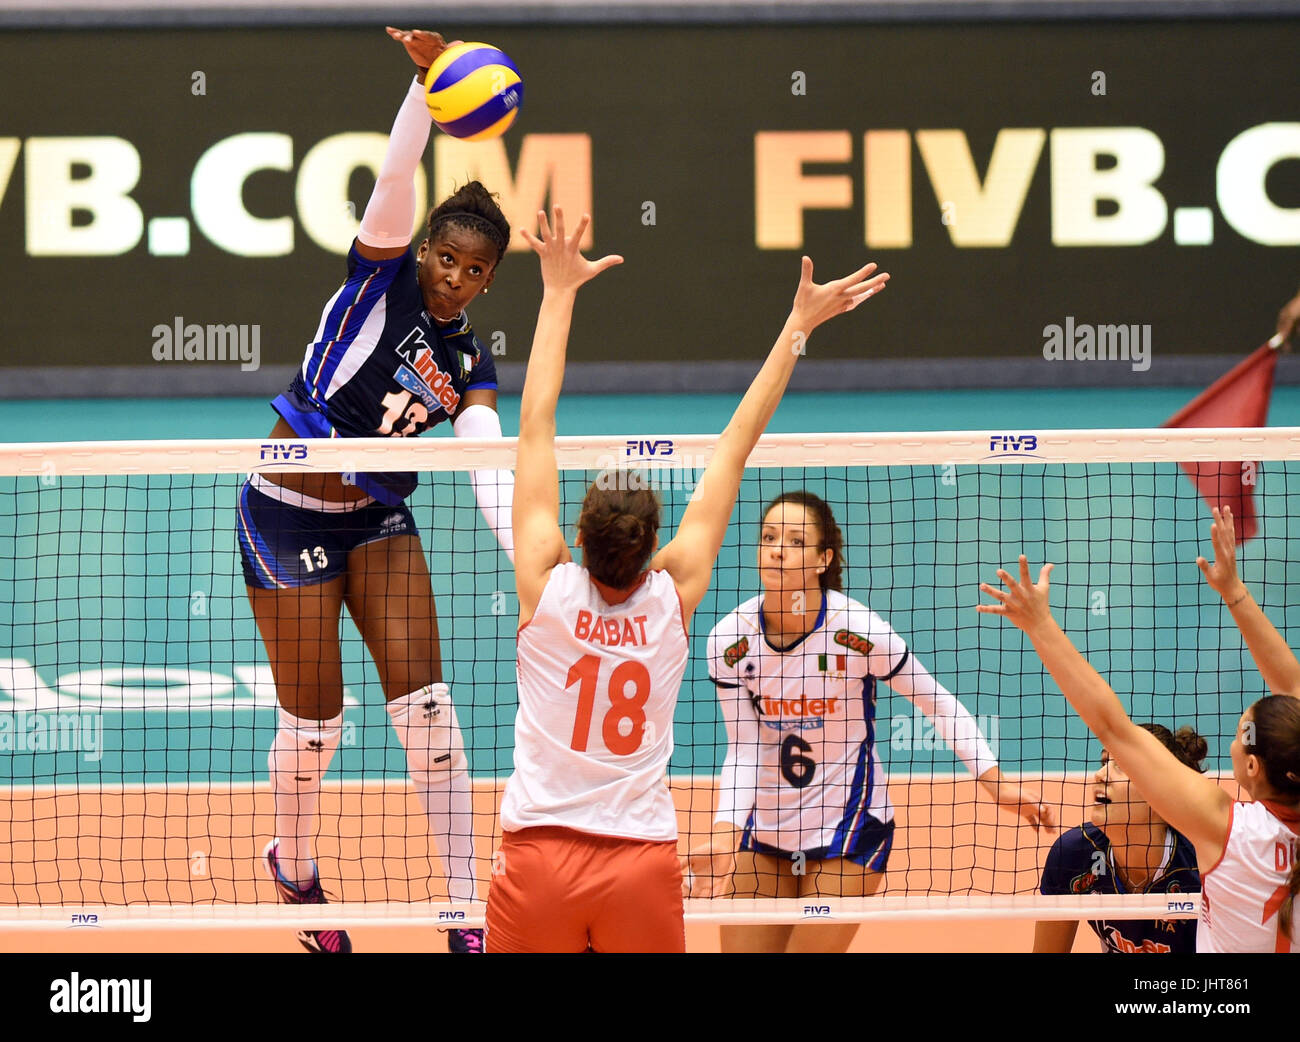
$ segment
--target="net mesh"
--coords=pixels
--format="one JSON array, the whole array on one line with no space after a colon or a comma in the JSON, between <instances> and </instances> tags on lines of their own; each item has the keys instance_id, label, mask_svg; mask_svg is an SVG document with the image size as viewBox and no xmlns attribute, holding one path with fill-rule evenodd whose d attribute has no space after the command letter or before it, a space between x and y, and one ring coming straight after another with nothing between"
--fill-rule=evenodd
<instances>
[{"instance_id":1,"label":"net mesh","mask_svg":"<svg viewBox=\"0 0 1300 1042\"><path fill-rule=\"evenodd\" d=\"M12 927L60 924L93 911L124 927L140 923L345 925L375 921L480 920L481 905L453 905L366 647L345 612L341 622L345 690L344 733L321 798L316 858L333 903L328 909L278 906L258 856L275 829L266 758L276 727L276 691L243 586L234 509L246 473L278 469L272 446L255 441L0 445L0 923ZM1033 563L1054 561L1053 606L1066 631L1119 694L1134 720L1193 726L1211 745L1207 767L1231 785L1228 746L1242 708L1265 691L1234 626L1193 563L1208 549L1208 511L1178 461L1218 461L1254 495L1262 527L1239 554L1242 576L1283 633L1300 623L1300 598L1288 564L1297 557L1300 430L1044 432L1007 441L1003 434L767 436L752 457L709 591L691 623L691 657L679 699L669 776L685 848L710 830L727 739L705 659L705 636L720 618L761 591L755 560L762 506L784 490L809 489L829 502L844 534L845 592L886 618L916 657L974 716L1006 774L1036 788L1067 829L1087 819L1099 749L1013 626L975 613L979 583L1024 551ZM515 600L512 568L478 514L465 470L512 464L512 442L311 443L297 470L418 469L422 484L408 502L420 529L438 606L444 669L455 699L473 778L476 864L482 893L492 877L500 793L513 764ZM1098 902L1035 896L1052 837L1036 832L983 796L927 716L881 684L873 727L898 825L882 898L837 901L835 914L850 918L971 914L1080 919ZM710 450L711 438L560 439L562 521L571 532L586 486L610 463L639 462L664 501L664 538L675 529ZM690 917L711 921L796 921L821 914L821 902L690 901ZM1159 895L1112 900L1149 913L1190 914Z\"/></svg>"}]
</instances>

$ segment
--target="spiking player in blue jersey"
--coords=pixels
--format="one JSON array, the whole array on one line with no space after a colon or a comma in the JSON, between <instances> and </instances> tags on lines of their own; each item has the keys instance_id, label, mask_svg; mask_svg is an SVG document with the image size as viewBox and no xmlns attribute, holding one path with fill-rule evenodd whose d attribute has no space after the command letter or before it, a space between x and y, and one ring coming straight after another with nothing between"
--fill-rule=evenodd
<instances>
[{"instance_id":1,"label":"spiking player in blue jersey","mask_svg":"<svg viewBox=\"0 0 1300 1042\"><path fill-rule=\"evenodd\" d=\"M250 601L274 674L281 715L269 758L277 832L262 857L285 903L326 903L312 851L321 781L341 740L343 693L339 622L345 604L375 661L390 713L447 874L448 895L454 902L476 901L472 799L462 738L442 668L432 585L416 525L404 500L416 486L415 474L254 474L240 492L238 532ZM423 74L447 45L436 33L388 29L420 70L396 117L383 164L348 258L347 279L326 305L300 371L273 406L279 414L271 439L417 435L448 418L460 437L500 437L494 364L472 332L464 307L490 287L509 240L510 226L484 186L472 181L431 212L419 248L410 250L415 214L414 180L432 123L424 99ZM509 556L512 552L510 521L514 477L507 470L472 474L478 505ZM316 929L298 934L310 952L345 953L352 949L346 932ZM482 931L452 930L448 942L453 951L482 952Z\"/></svg>"},{"instance_id":2,"label":"spiking player in blue jersey","mask_svg":"<svg viewBox=\"0 0 1300 1042\"><path fill-rule=\"evenodd\" d=\"M1090 821L1061 835L1047 854L1040 890L1044 895L1097 894L1193 894L1202 890L1193 844L1156 814L1105 750L1100 767L1093 779ZM1196 949L1196 920L1091 920L1105 952L1133 954L1193 953ZM1174 733L1160 724L1142 724L1179 762L1200 773L1208 748L1206 740L1188 726ZM1038 921L1033 948L1036 953L1072 951L1079 921Z\"/></svg>"}]
</instances>

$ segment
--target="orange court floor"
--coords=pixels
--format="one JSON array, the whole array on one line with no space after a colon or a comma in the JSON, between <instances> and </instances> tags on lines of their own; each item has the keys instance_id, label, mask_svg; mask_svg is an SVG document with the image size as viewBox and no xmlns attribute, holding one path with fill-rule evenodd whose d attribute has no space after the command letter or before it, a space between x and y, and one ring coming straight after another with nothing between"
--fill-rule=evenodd
<instances>
[{"instance_id":1,"label":"orange court floor","mask_svg":"<svg viewBox=\"0 0 1300 1042\"><path fill-rule=\"evenodd\" d=\"M272 829L272 796L264 784L239 787L187 784L79 791L63 787L13 789L0 793L0 828L8 833L6 856L0 863L0 906L241 905L275 902L275 893L258 860ZM898 825L886 880L886 894L1028 894L1036 891L1040 868L1055 836L1037 832L977 794L972 779L894 777L888 783ZM349 902L445 902L441 866L428 838L426 818L405 781L382 780L329 783L322 794L316 855L327 894ZM0 930L0 952L302 952L291 927L114 929L111 925L96 929L53 924L42 930ZM851 952L1029 952L1032 947L1032 920L874 921L860 927ZM445 952L445 940L433 923L367 925L349 930L356 952ZM679 814L682 849L709 828L715 803L715 780L672 779L671 786ZM482 891L486 892L498 829L499 781L476 780L475 820ZM1066 829L1083 821L1087 780L1044 779L1038 787ZM691 922L687 927L688 952L719 952L719 927ZM1098 952L1099 942L1086 924L1079 924L1074 951Z\"/></svg>"}]
</instances>

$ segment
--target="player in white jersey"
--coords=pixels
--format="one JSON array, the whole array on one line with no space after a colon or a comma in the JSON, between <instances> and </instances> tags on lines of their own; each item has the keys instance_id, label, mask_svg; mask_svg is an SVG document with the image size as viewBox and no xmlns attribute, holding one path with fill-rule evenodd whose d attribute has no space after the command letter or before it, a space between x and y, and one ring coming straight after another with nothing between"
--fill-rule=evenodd
<instances>
[{"instance_id":1,"label":"player in white jersey","mask_svg":"<svg viewBox=\"0 0 1300 1042\"><path fill-rule=\"evenodd\" d=\"M995 756L968 710L927 672L888 623L868 607L842 593L843 537L828 504L808 491L790 491L775 498L763 512L758 551L759 576L765 592L739 606L716 625L708 640L708 668L718 692L729 740L712 836L691 853L695 896L721 896L734 865L730 891L737 897L867 896L880 890L892 842L894 817L875 740L877 682L883 682L921 708L993 800L1022 814L1034 827L1054 828L1054 813L1036 794L1002 778ZM845 951L858 927L852 924L723 926L723 951Z\"/></svg>"},{"instance_id":2,"label":"player in white jersey","mask_svg":"<svg viewBox=\"0 0 1300 1042\"><path fill-rule=\"evenodd\" d=\"M623 472L607 472L588 489L577 527L584 564L573 563L559 520L559 484L554 452L555 416L576 289L621 258L587 261L577 249L588 218L568 238L557 208L554 235L544 214L539 214L540 237L525 235L541 260L544 291L522 399L513 516L520 618L517 665L520 706L516 726L515 770L507 784L501 811L503 837L487 900L488 951L683 951L685 942L676 814L664 779L672 747L672 716L687 658L687 626L705 592L738 492L746 459L780 400L807 336L823 322L853 308L884 286L888 277L868 265L848 277L820 286L812 283L812 262L805 258L793 309L768 357L722 435L671 541L659 549L660 504L656 495Z\"/></svg>"},{"instance_id":3,"label":"player in white jersey","mask_svg":"<svg viewBox=\"0 0 1300 1042\"><path fill-rule=\"evenodd\" d=\"M1255 701L1241 716L1231 748L1234 779L1251 797L1251 802L1235 802L1221 786L1184 765L1151 734L1129 720L1116 694L1075 648L1052 617L1048 599L1050 564L1043 566L1036 584L1031 581L1027 559L1021 555L1018 581L999 568L1004 590L983 582L981 589L999 603L979 605L979 611L1004 615L1024 632L1071 704L1128 777L1132 779L1154 811L1193 843L1202 877L1203 897L1197 934L1197 952L1244 953L1300 951L1292 908L1300 883L1300 663L1238 577L1235 561L1235 530L1230 509L1215 509L1211 534L1215 561L1197 560L1208 584L1225 600L1266 684L1275 693Z\"/></svg>"}]
</instances>

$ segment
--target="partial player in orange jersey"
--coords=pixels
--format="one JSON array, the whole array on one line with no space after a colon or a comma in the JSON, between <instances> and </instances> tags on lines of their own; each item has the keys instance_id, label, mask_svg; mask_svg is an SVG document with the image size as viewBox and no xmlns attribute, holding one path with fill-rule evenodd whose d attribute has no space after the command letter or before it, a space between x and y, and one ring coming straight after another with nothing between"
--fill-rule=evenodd
<instances>
[{"instance_id":1,"label":"partial player in orange jersey","mask_svg":"<svg viewBox=\"0 0 1300 1042\"><path fill-rule=\"evenodd\" d=\"M1300 663L1238 577L1235 561L1235 529L1230 509L1215 509L1211 533L1215 561L1197 560L1209 586L1225 600L1272 695L1257 700L1241 716L1230 748L1234 777L1253 802L1235 801L1215 782L1180 762L1151 732L1131 722L1114 692L1069 640L1051 615L1048 597L1051 564L1042 567L1037 583L1032 582L1026 557L1019 558L1019 580L999 568L1003 590L984 582L980 588L998 603L978 605L978 611L1003 615L1025 633L1070 703L1156 813L1194 844L1204 890L1196 946L1198 952L1297 952L1294 904L1300 885L1300 705Z\"/></svg>"},{"instance_id":2,"label":"partial player in orange jersey","mask_svg":"<svg viewBox=\"0 0 1300 1042\"><path fill-rule=\"evenodd\" d=\"M723 434L671 541L659 547L660 504L655 494L620 471L605 472L587 491L577 528L583 564L574 563L559 523L559 484L554 450L555 410L562 382L569 327L577 288L622 258L584 259L577 248L588 218L569 236L557 207L553 233L545 215L539 213L540 236L526 235L541 261L544 292L522 400L513 515L516 581L520 605L515 770L507 784L501 812L503 835L486 906L488 952L683 951L684 928L676 812L664 779L672 747L673 713L688 655L687 626L705 592L738 492L746 460L776 408L808 336L826 320L853 309L885 286L888 276L867 265L845 278L817 286L807 257L788 320Z\"/></svg>"}]
</instances>

